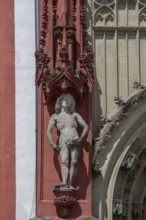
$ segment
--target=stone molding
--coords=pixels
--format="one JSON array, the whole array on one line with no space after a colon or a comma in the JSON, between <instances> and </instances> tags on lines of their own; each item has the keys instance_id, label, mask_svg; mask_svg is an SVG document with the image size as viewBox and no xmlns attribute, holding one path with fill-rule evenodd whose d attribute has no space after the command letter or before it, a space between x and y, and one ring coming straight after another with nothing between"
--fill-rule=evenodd
<instances>
[{"instance_id":1,"label":"stone molding","mask_svg":"<svg viewBox=\"0 0 146 220\"><path fill-rule=\"evenodd\" d=\"M100 170L100 175L94 176L93 181L93 201L94 213L98 213L95 215L101 219L109 220L107 219L115 219L121 216L125 219L133 219L133 216L137 216L140 215L140 210L133 213L133 204L142 204L142 210L144 210L144 199L146 194L145 179L145 167L146 163L145 156L146 140L145 136L146 128L146 102L139 103L134 109L134 111L130 111L126 120L121 121L120 126L116 129L107 143L105 148L101 152L96 155L98 160L98 174ZM106 217L102 218L105 213ZM115 207L115 202L117 204ZM139 207L137 205L137 210ZM140 195L137 197L135 196Z\"/></svg>"},{"instance_id":2,"label":"stone molding","mask_svg":"<svg viewBox=\"0 0 146 220\"><path fill-rule=\"evenodd\" d=\"M97 159L97 155L103 150L105 146L108 142L112 136L116 128L121 124L122 120L126 117L128 117L128 113L134 110L137 106L137 105L141 103L145 100L146 96L146 85L141 85L140 83L136 82L134 82L134 86L133 86L136 90L136 92L135 92L125 100L119 97L115 97L115 103L117 106L117 108L106 118L102 117L103 125L98 136L94 140L93 148L94 150L92 162L93 166L93 169L95 173L99 173L99 171L97 168L97 163L98 163Z\"/></svg>"}]
</instances>

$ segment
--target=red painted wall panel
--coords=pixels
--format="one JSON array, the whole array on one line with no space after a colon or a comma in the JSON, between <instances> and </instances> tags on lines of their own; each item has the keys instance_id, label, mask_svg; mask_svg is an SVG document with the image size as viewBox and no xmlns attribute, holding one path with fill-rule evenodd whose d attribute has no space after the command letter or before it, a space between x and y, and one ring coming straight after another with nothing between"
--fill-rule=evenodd
<instances>
[{"instance_id":1,"label":"red painted wall panel","mask_svg":"<svg viewBox=\"0 0 146 220\"><path fill-rule=\"evenodd\" d=\"M0 50L1 54L0 63L0 220L4 220L8 219L15 220L15 201L16 197L15 186L15 78L14 59L15 55L14 46L14 4L13 0L1 0L0 3Z\"/></svg>"}]
</instances>

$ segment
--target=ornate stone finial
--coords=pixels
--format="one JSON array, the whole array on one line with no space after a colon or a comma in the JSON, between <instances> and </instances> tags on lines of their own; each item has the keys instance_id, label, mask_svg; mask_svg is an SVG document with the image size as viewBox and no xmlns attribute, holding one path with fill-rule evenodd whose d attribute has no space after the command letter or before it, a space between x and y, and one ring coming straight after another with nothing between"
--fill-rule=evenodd
<instances>
[{"instance_id":1,"label":"ornate stone finial","mask_svg":"<svg viewBox=\"0 0 146 220\"><path fill-rule=\"evenodd\" d=\"M48 0L43 0L43 10L41 22L40 46L36 54L36 82L37 86L42 85L47 103L53 100L57 97L56 92L60 93L64 90L68 92L73 91L78 94L78 99L83 100L88 92L92 90L93 80L93 53L90 46L88 41L88 37L86 21L86 2L84 1L77 2L76 0L68 1L61 0L59 1L56 0L52 1L48 4ZM54 77L54 71L58 68L62 68L62 70L59 74ZM48 64L44 63L43 55L47 56ZM65 90L63 88L63 84L64 80L67 81ZM80 72L80 78L76 76L76 72ZM78 16L78 19L75 17ZM78 32L79 34L75 34Z\"/></svg>"}]
</instances>

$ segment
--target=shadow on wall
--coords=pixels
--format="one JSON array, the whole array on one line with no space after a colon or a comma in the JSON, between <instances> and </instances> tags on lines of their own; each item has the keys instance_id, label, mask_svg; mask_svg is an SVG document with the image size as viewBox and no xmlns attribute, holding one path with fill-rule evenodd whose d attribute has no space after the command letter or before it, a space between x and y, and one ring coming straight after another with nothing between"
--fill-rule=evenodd
<instances>
[{"instance_id":1,"label":"shadow on wall","mask_svg":"<svg viewBox=\"0 0 146 220\"><path fill-rule=\"evenodd\" d=\"M101 98L102 92L100 86L96 77L96 74L95 76L94 83L92 101L92 126L93 130L92 134L93 138L94 139L96 135L96 138L99 133L100 129L102 125L102 120L101 122L100 118L102 115L101 101L100 96Z\"/></svg>"},{"instance_id":2,"label":"shadow on wall","mask_svg":"<svg viewBox=\"0 0 146 220\"><path fill-rule=\"evenodd\" d=\"M96 77L96 73L97 71L95 65L94 68L94 72L95 76L93 89L92 108L92 122L93 122L92 126L93 131L92 134L93 140L96 134L96 137L99 132L100 127L102 126L102 122L100 122L100 118L102 115L101 102L100 98L102 94L102 92L100 86ZM93 41L93 37L92 35L94 34L92 30L90 29L93 23L93 19L92 21L93 15L91 3L90 4L87 2L86 12L87 14L87 27L89 35L88 36L88 40L90 49L93 50L93 48L92 44L94 44ZM94 62L95 64L95 59ZM95 52L94 50L93 52Z\"/></svg>"}]
</instances>

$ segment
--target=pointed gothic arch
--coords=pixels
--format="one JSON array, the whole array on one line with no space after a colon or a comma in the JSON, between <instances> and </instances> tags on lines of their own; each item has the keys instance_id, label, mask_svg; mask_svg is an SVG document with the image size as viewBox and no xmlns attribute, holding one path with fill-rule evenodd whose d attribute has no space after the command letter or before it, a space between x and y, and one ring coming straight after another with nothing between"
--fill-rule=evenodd
<instances>
[{"instance_id":1,"label":"pointed gothic arch","mask_svg":"<svg viewBox=\"0 0 146 220\"><path fill-rule=\"evenodd\" d=\"M95 141L94 148L95 146L95 151L93 159L94 168L96 169L98 176L93 178L93 209L94 215L100 219L108 219L112 220L119 219L126 220L139 219L143 220L146 216L145 204L146 198L146 183L145 178L146 156L146 101L145 88L130 96L127 100L122 102L118 108L108 117L107 122L100 133L99 137ZM128 105L132 107L128 108L127 109ZM98 168L100 169L100 176Z\"/></svg>"}]
</instances>

